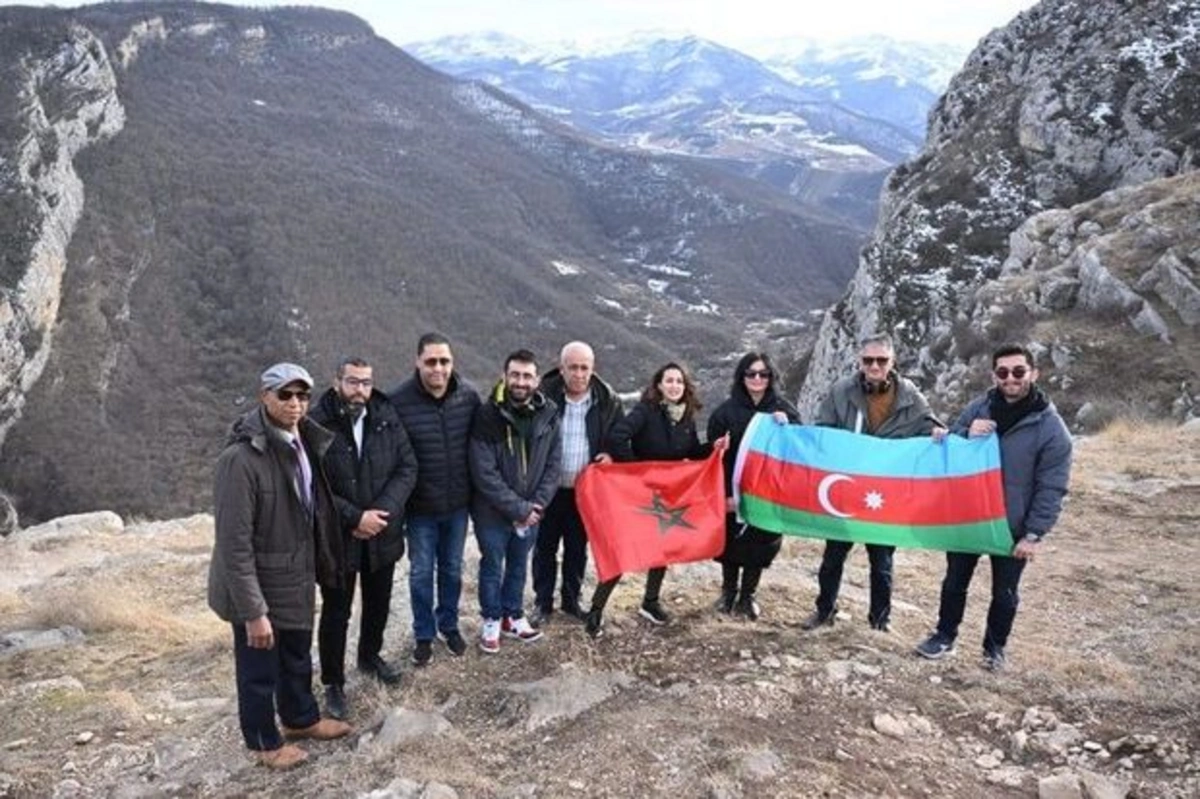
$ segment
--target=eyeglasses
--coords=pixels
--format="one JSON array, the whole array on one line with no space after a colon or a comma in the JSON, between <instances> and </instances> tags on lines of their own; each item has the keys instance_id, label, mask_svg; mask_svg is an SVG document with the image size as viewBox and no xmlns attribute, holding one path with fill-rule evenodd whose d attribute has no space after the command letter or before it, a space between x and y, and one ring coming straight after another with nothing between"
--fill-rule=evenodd
<instances>
[{"instance_id":1,"label":"eyeglasses","mask_svg":"<svg viewBox=\"0 0 1200 799\"><path fill-rule=\"evenodd\" d=\"M346 377L342 379L344 383L351 387L371 388L373 385L373 379L369 378L364 378Z\"/></svg>"},{"instance_id":2,"label":"eyeglasses","mask_svg":"<svg viewBox=\"0 0 1200 799\"><path fill-rule=\"evenodd\" d=\"M426 367L443 366L448 366L452 364L452 359L448 357L431 357L423 360L422 362Z\"/></svg>"},{"instance_id":3,"label":"eyeglasses","mask_svg":"<svg viewBox=\"0 0 1200 799\"><path fill-rule=\"evenodd\" d=\"M862 356L861 361L864 366L869 367L874 365L876 366L883 367L887 365L891 360L890 356Z\"/></svg>"},{"instance_id":4,"label":"eyeglasses","mask_svg":"<svg viewBox=\"0 0 1200 799\"><path fill-rule=\"evenodd\" d=\"M1014 379L1019 380L1023 379L1030 370L1027 367L1018 365L1010 369L1007 367L1002 366L995 368L994 373L997 379L1003 381L1009 378L1010 374Z\"/></svg>"},{"instance_id":5,"label":"eyeglasses","mask_svg":"<svg viewBox=\"0 0 1200 799\"><path fill-rule=\"evenodd\" d=\"M773 373L769 370L747 370L743 376L747 379L770 379Z\"/></svg>"},{"instance_id":6,"label":"eyeglasses","mask_svg":"<svg viewBox=\"0 0 1200 799\"><path fill-rule=\"evenodd\" d=\"M280 389L275 391L277 398L283 402L288 402L294 398L298 399L300 402L305 403L309 402L311 398L311 393L306 390L294 390Z\"/></svg>"}]
</instances>

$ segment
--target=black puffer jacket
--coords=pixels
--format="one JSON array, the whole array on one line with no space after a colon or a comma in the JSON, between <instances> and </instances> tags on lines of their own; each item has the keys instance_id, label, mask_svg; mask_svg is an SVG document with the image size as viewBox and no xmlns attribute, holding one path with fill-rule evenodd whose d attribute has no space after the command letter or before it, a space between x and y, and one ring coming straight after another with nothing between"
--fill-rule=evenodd
<instances>
[{"instance_id":1,"label":"black puffer jacket","mask_svg":"<svg viewBox=\"0 0 1200 799\"><path fill-rule=\"evenodd\" d=\"M354 439L352 419L335 389L329 388L310 412L310 418L335 434L335 440L326 452L324 460L331 484L345 542L348 569L371 572L398 561L404 552L404 510L417 480L418 469L416 455L398 415L386 395L376 389L369 397L363 429L363 450L360 458ZM358 527L363 511L368 509L384 510L389 514L389 525L379 534L364 542L354 538L351 532Z\"/></svg>"},{"instance_id":2,"label":"black puffer jacket","mask_svg":"<svg viewBox=\"0 0 1200 799\"><path fill-rule=\"evenodd\" d=\"M470 504L471 488L468 460L468 443L473 417L481 402L478 394L471 384L455 375L451 376L447 392L440 400L427 393L415 371L413 376L394 390L389 397L403 424L415 451L419 468L416 487L409 499L407 510L410 515L437 515L466 509Z\"/></svg>"},{"instance_id":3,"label":"black puffer jacket","mask_svg":"<svg viewBox=\"0 0 1200 799\"><path fill-rule=\"evenodd\" d=\"M624 411L620 401L610 386L603 380L593 374L589 383L591 402L585 421L591 458L607 450L609 436L614 425L624 417ZM560 420L565 410L565 382L560 369L556 368L548 372L541 381L541 391L556 405Z\"/></svg>"},{"instance_id":4,"label":"black puffer jacket","mask_svg":"<svg viewBox=\"0 0 1200 799\"><path fill-rule=\"evenodd\" d=\"M693 416L677 423L672 421L660 405L640 401L622 420L615 424L610 435L609 450L616 461L629 461L702 459L712 452L711 444L701 444Z\"/></svg>"},{"instance_id":5,"label":"black puffer jacket","mask_svg":"<svg viewBox=\"0 0 1200 799\"><path fill-rule=\"evenodd\" d=\"M526 421L527 432L524 438L519 434L511 409L505 399L501 382L477 412L471 437L470 461L475 490L470 507L476 529L487 526L512 524L526 518L536 504L547 508L558 487L561 462L560 424L555 405L538 391L531 400L531 415Z\"/></svg>"},{"instance_id":6,"label":"black puffer jacket","mask_svg":"<svg viewBox=\"0 0 1200 799\"><path fill-rule=\"evenodd\" d=\"M707 426L708 441L712 441L729 432L730 444L724 456L725 492L727 497L732 496L732 481L738 450L746 429L756 413L773 413L781 410L793 424L801 421L796 407L777 394L772 384L757 406L741 384L735 386L730 395L710 416ZM782 547L782 537L738 521L735 514L726 514L726 548L716 560L735 565L768 568Z\"/></svg>"}]
</instances>

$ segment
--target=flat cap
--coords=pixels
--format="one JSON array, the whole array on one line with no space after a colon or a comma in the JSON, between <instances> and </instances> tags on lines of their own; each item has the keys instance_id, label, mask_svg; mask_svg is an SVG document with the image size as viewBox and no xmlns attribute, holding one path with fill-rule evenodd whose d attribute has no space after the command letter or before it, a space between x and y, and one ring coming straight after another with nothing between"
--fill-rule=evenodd
<instances>
[{"instance_id":1,"label":"flat cap","mask_svg":"<svg viewBox=\"0 0 1200 799\"><path fill-rule=\"evenodd\" d=\"M260 381L262 390L274 391L296 382L303 383L307 388L312 389L314 385L312 378L304 368L293 363L281 362L270 367L262 373Z\"/></svg>"}]
</instances>

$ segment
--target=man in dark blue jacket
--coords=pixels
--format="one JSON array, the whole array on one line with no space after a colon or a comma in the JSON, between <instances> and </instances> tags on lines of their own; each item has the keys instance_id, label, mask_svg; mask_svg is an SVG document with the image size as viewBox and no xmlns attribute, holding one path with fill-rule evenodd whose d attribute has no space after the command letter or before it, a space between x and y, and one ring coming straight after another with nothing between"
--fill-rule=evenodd
<instances>
[{"instance_id":1,"label":"man in dark blue jacket","mask_svg":"<svg viewBox=\"0 0 1200 799\"><path fill-rule=\"evenodd\" d=\"M610 386L594 373L595 357L593 349L583 341L573 341L564 346L560 355L560 367L549 371L541 382L541 391L556 405L561 429L562 464L559 486L539 526L532 567L536 606L530 621L537 627L553 613L558 551L561 540L563 552L562 561L561 608L568 615L583 621L585 615L580 605L580 594L587 562L587 535L576 503L574 485L579 474L591 462L610 462L612 457L606 452L606 443L611 427L624 416L620 400Z\"/></svg>"},{"instance_id":2,"label":"man in dark blue jacket","mask_svg":"<svg viewBox=\"0 0 1200 799\"><path fill-rule=\"evenodd\" d=\"M992 594L983 641L984 667L994 671L1004 667L1006 645L1019 603L1018 586L1025 565L1034 559L1044 538L1056 524L1068 486L1073 442L1054 405L1036 385L1038 374L1030 349L1019 345L1004 345L992 354L994 387L964 410L950 432L967 437L998 435L1008 524L1015 542L1011 556L991 556ZM919 655L936 660L954 653L954 642L964 613L968 588L980 555L948 552L948 566L941 593L939 618L936 631L916 648Z\"/></svg>"},{"instance_id":3,"label":"man in dark blue jacket","mask_svg":"<svg viewBox=\"0 0 1200 799\"><path fill-rule=\"evenodd\" d=\"M523 597L530 549L537 536L537 528L559 484L561 449L559 421L555 405L539 392L536 358L529 350L518 350L506 358L503 379L496 385L488 401L476 413L470 444L470 467L475 489L471 510L480 551L478 589L483 622L480 646L485 653L499 652L501 634L530 643L543 635L531 626L523 613Z\"/></svg>"},{"instance_id":4,"label":"man in dark blue jacket","mask_svg":"<svg viewBox=\"0 0 1200 799\"><path fill-rule=\"evenodd\" d=\"M361 574L362 612L357 654L358 667L388 685L400 681L400 670L381 657L384 633L389 615L395 566L404 551L403 512L417 479L417 459L401 421L385 394L374 389L372 365L360 358L349 358L339 364L333 386L324 393L309 416L336 436L324 457L341 526L349 574L344 588L322 588L323 601L318 637L327 713L342 720L349 714L344 691L344 660L356 572Z\"/></svg>"},{"instance_id":5,"label":"man in dark blue jacket","mask_svg":"<svg viewBox=\"0 0 1200 799\"><path fill-rule=\"evenodd\" d=\"M459 630L459 603L462 585L462 565L471 493L467 451L472 418L481 401L473 386L453 373L454 358L448 338L438 333L427 333L418 340L415 374L389 394L417 454L418 480L407 506L407 526L410 567L410 597L415 642L412 662L422 667L431 660L434 634L440 634L451 654L461 656L467 648ZM436 609L435 604L435 566L436 570Z\"/></svg>"}]
</instances>

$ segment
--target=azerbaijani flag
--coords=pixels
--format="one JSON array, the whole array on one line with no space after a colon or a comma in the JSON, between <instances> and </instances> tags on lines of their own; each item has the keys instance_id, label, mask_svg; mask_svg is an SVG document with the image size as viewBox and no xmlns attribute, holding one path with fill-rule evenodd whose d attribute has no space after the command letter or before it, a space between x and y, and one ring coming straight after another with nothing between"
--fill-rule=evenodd
<instances>
[{"instance_id":1,"label":"azerbaijani flag","mask_svg":"<svg viewBox=\"0 0 1200 799\"><path fill-rule=\"evenodd\" d=\"M833 428L776 424L765 414L757 414L747 429L738 454L734 481L740 516L755 527L778 533L855 542L973 553L1009 555L1014 545L1006 518L998 442L996 436L968 439L949 434L940 444L930 438L882 439Z\"/></svg>"},{"instance_id":2,"label":"azerbaijani flag","mask_svg":"<svg viewBox=\"0 0 1200 799\"><path fill-rule=\"evenodd\" d=\"M725 507L722 458L718 452L701 461L645 461L589 465L579 476L575 484L577 506L586 529L599 580L603 582L625 573L635 573L666 565L714 558L722 552L725 544Z\"/></svg>"}]
</instances>

